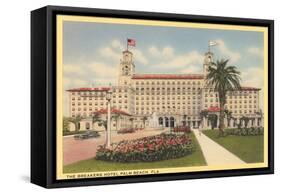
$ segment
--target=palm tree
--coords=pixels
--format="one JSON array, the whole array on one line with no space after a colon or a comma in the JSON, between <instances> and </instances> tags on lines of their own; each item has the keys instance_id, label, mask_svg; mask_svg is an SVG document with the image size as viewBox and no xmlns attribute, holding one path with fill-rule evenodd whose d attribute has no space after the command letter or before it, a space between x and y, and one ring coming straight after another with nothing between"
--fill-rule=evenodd
<instances>
[{"instance_id":1,"label":"palm tree","mask_svg":"<svg viewBox=\"0 0 281 194\"><path fill-rule=\"evenodd\" d=\"M220 59L222 60L217 60L217 62L211 64L208 69L208 73L206 78L207 84L210 87L214 87L215 92L218 92L219 98L220 109L219 122L219 127L220 133L224 133L224 109L226 102L226 95L228 91L232 91L241 89L240 82L241 80L240 73L235 66L227 66L228 60Z\"/></svg>"}]
</instances>

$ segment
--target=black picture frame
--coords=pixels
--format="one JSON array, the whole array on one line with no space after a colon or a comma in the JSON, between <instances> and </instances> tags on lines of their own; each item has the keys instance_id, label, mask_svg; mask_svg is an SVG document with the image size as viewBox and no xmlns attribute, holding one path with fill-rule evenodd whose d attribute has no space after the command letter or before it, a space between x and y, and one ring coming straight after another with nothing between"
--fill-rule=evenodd
<instances>
[{"instance_id":1,"label":"black picture frame","mask_svg":"<svg viewBox=\"0 0 281 194\"><path fill-rule=\"evenodd\" d=\"M112 184L176 180L236 176L248 175L269 174L274 173L274 20L268 20L224 17L160 13L132 11L102 9L84 8L53 6L47 6L31 12L31 182L38 185L49 188ZM266 168L260 168L196 172L165 174L149 175L129 176L87 179L56 180L56 88L56 59L56 14L71 15L96 16L108 17L137 19L175 21L204 23L219 24L226 24L256 26L268 27L268 62L269 66L268 77L269 102L268 121L268 162L269 166Z\"/></svg>"}]
</instances>

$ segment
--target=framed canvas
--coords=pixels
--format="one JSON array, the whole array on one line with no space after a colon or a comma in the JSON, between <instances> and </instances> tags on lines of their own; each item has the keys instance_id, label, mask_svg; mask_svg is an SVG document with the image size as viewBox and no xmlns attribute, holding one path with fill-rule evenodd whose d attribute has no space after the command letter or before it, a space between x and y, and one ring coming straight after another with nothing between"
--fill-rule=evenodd
<instances>
[{"instance_id":1,"label":"framed canvas","mask_svg":"<svg viewBox=\"0 0 281 194\"><path fill-rule=\"evenodd\" d=\"M31 182L48 188L155 181L265 174L273 174L274 110L273 79L274 22L270 20L204 16L83 8L48 6L31 12Z\"/></svg>"}]
</instances>

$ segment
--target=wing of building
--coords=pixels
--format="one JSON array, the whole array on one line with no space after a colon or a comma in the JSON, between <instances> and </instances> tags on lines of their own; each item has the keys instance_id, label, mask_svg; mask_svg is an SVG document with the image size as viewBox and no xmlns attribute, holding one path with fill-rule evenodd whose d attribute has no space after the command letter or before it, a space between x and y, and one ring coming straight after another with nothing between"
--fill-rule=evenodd
<instances>
[{"instance_id":1,"label":"wing of building","mask_svg":"<svg viewBox=\"0 0 281 194\"><path fill-rule=\"evenodd\" d=\"M206 128L210 127L210 123L200 114L204 111L210 114L219 114L219 100L217 92L212 88L206 87L205 78L207 73L207 69L213 60L213 53L209 52L205 53L205 58L203 62L203 67L202 74L139 74L135 72L135 65L133 61L133 53L127 50L123 52L123 56L120 62L119 69L118 85L113 86L90 88L77 88L66 90L69 92L70 106L70 114L73 118L79 115L85 118L90 117L98 113L101 109L106 109L108 101L106 97L109 91L112 92L111 99L111 105L113 109L130 115L130 123L131 127L141 128L145 127L147 128L170 127L185 125L195 128L201 127ZM262 114L260 110L259 95L260 88L250 87L242 87L241 90L233 91L227 93L227 103L225 109L232 113L230 121L226 116L225 122L227 127L236 127L238 118L246 117L250 118L250 126L262 126Z\"/></svg>"}]
</instances>

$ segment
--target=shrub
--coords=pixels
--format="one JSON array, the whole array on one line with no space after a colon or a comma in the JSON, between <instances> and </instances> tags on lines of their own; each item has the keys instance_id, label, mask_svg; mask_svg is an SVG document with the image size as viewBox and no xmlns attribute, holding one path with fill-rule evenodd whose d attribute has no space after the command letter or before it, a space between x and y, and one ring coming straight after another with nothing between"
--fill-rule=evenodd
<instances>
[{"instance_id":1,"label":"shrub","mask_svg":"<svg viewBox=\"0 0 281 194\"><path fill-rule=\"evenodd\" d=\"M121 129L116 132L119 134L133 133L136 132L136 129L132 128L123 128L125 129Z\"/></svg>"},{"instance_id":2,"label":"shrub","mask_svg":"<svg viewBox=\"0 0 281 194\"><path fill-rule=\"evenodd\" d=\"M145 128L123 128L125 129L121 129L117 131L118 134L133 133L140 130L143 130Z\"/></svg>"},{"instance_id":3,"label":"shrub","mask_svg":"<svg viewBox=\"0 0 281 194\"><path fill-rule=\"evenodd\" d=\"M108 149L104 146L99 146L96 155L96 159L101 160L119 162L147 162L178 158L185 156L192 153L193 149L193 145L191 139L185 134L181 135L169 134L161 134L155 136L142 138L134 140L127 141L122 141L116 144L112 144L112 148Z\"/></svg>"},{"instance_id":4,"label":"shrub","mask_svg":"<svg viewBox=\"0 0 281 194\"><path fill-rule=\"evenodd\" d=\"M176 127L172 129L172 132L176 132L177 134L177 132L190 133L191 131L190 127L188 126L179 126L181 127Z\"/></svg>"},{"instance_id":5,"label":"shrub","mask_svg":"<svg viewBox=\"0 0 281 194\"><path fill-rule=\"evenodd\" d=\"M227 134L230 135L245 136L250 136L263 135L263 127L253 127L249 128L242 128L234 129L227 131Z\"/></svg>"}]
</instances>

